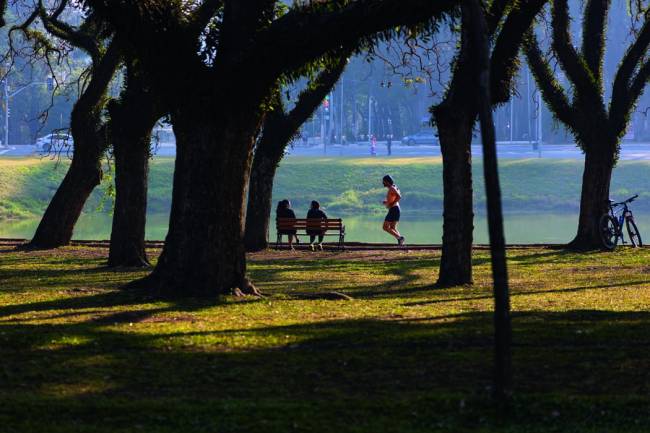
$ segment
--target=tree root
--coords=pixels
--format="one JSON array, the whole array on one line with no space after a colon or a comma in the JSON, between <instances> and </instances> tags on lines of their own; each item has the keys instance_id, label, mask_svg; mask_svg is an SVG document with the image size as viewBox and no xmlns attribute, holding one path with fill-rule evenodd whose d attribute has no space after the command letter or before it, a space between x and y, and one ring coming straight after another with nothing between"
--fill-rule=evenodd
<instances>
[{"instance_id":1,"label":"tree root","mask_svg":"<svg viewBox=\"0 0 650 433\"><path fill-rule=\"evenodd\" d=\"M266 297L262 293L248 278L244 278L241 287L236 287L232 289L232 294L237 297L251 296L260 297Z\"/></svg>"}]
</instances>

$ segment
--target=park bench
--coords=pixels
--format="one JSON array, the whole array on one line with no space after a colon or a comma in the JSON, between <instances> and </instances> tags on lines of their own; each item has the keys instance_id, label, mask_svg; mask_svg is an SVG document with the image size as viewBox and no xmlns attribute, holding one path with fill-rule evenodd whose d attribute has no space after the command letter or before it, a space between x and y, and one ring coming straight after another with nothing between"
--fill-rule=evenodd
<instances>
[{"instance_id":1,"label":"park bench","mask_svg":"<svg viewBox=\"0 0 650 433\"><path fill-rule=\"evenodd\" d=\"M285 218L276 218L276 225L277 234L276 247L277 250L282 242L282 232L289 231L296 231L298 235L307 235L307 231L322 231L324 236L338 236L338 248L344 249L345 228L342 219L317 219Z\"/></svg>"}]
</instances>

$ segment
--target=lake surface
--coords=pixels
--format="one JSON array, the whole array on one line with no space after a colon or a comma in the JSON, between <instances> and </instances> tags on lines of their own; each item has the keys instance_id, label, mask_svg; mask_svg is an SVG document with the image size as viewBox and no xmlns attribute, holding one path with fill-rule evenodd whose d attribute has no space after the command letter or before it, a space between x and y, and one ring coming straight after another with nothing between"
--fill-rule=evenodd
<instances>
[{"instance_id":1,"label":"lake surface","mask_svg":"<svg viewBox=\"0 0 650 433\"><path fill-rule=\"evenodd\" d=\"M505 213L506 241L511 244L546 243L564 243L570 241L575 234L577 223L577 214L534 213ZM416 215L404 210L402 220L398 227L409 243L442 243L442 214L433 212L429 215L420 213ZM381 230L383 216L379 215L369 216L343 216L346 227L346 240L365 242L392 242L392 238ZM92 213L83 215L76 227L74 235L74 239L110 239L111 219L109 215ZM24 221L5 221L0 224L0 238L31 238L39 221L34 219ZM148 216L147 238L153 240L164 240L167 231L168 215L157 214ZM486 216L476 215L475 221L474 243L488 243ZM635 215L642 237L647 233L650 241L650 213L640 213ZM275 242L275 231L273 226L270 240Z\"/></svg>"}]
</instances>

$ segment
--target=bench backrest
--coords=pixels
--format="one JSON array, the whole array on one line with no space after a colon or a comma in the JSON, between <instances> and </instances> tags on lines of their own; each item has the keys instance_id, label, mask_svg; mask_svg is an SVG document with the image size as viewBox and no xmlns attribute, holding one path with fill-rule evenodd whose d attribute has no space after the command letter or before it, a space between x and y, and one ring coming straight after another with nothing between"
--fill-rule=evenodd
<instances>
[{"instance_id":1,"label":"bench backrest","mask_svg":"<svg viewBox=\"0 0 650 433\"><path fill-rule=\"evenodd\" d=\"M277 230L298 230L302 229L309 230L341 230L343 226L342 219L321 219L277 218L276 221L276 226Z\"/></svg>"}]
</instances>

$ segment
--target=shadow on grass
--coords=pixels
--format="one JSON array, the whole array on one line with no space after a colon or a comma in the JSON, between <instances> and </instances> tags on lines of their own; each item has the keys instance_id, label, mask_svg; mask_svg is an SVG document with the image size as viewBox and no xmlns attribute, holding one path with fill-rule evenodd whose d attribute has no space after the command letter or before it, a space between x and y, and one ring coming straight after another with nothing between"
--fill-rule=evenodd
<instances>
[{"instance_id":1,"label":"shadow on grass","mask_svg":"<svg viewBox=\"0 0 650 433\"><path fill-rule=\"evenodd\" d=\"M260 284L263 291L271 295L281 294L291 294L292 288L300 288L305 282L288 277L286 273L307 275L312 276L318 274L317 284L327 287L331 290L341 292L359 299L368 298L407 297L428 292L434 290L440 290L435 284L440 261L439 257L432 258L412 257L392 257L388 260L379 261L349 260L344 262L327 260L322 261L314 260L299 260L295 261L279 260L271 260L255 261L250 270L253 280L265 282ZM376 274L379 269L381 277L388 276L396 277L388 281L378 283L374 281L362 280L356 282L347 276L341 278L342 274L349 273L365 273L369 275ZM473 260L473 266L479 266L489 262L489 258L479 257ZM282 285L281 289L274 288L274 285ZM314 284L315 280L308 283Z\"/></svg>"},{"instance_id":2,"label":"shadow on grass","mask_svg":"<svg viewBox=\"0 0 650 433\"><path fill-rule=\"evenodd\" d=\"M527 254L522 254L514 255L507 252L508 261L518 264L529 265L537 265L547 263L558 263L567 260L573 261L577 255L584 257L602 254L606 254L610 253L596 250L592 251L585 251L579 252L563 248L550 248L542 252Z\"/></svg>"},{"instance_id":3,"label":"shadow on grass","mask_svg":"<svg viewBox=\"0 0 650 433\"><path fill-rule=\"evenodd\" d=\"M541 290L524 290L512 291L509 296L513 297L543 294L554 294L579 292L589 290L607 289L607 288L632 286L648 284L649 280L641 280L637 281L625 282L609 284L597 284L589 286L583 286L568 288ZM493 299L494 297L491 295L466 297L447 297L440 299L428 300L404 303L403 306L417 306L434 304L452 302L457 302L479 300Z\"/></svg>"},{"instance_id":4,"label":"shadow on grass","mask_svg":"<svg viewBox=\"0 0 650 433\"><path fill-rule=\"evenodd\" d=\"M340 320L309 324L201 331L201 317L191 330L169 329L168 323L150 321L152 310L147 310L132 326L114 327L103 321L50 325L0 324L3 353L0 388L0 415L5 431L137 431L162 431L277 432L296 431L349 432L406 431L410 432L449 431L640 431L650 421L648 359L650 312L571 311L560 313L533 312L514 315L515 410L506 425L497 425L492 415L489 394L492 351L491 314L469 313L426 320ZM152 311L182 311L169 307Z\"/></svg>"}]
</instances>

